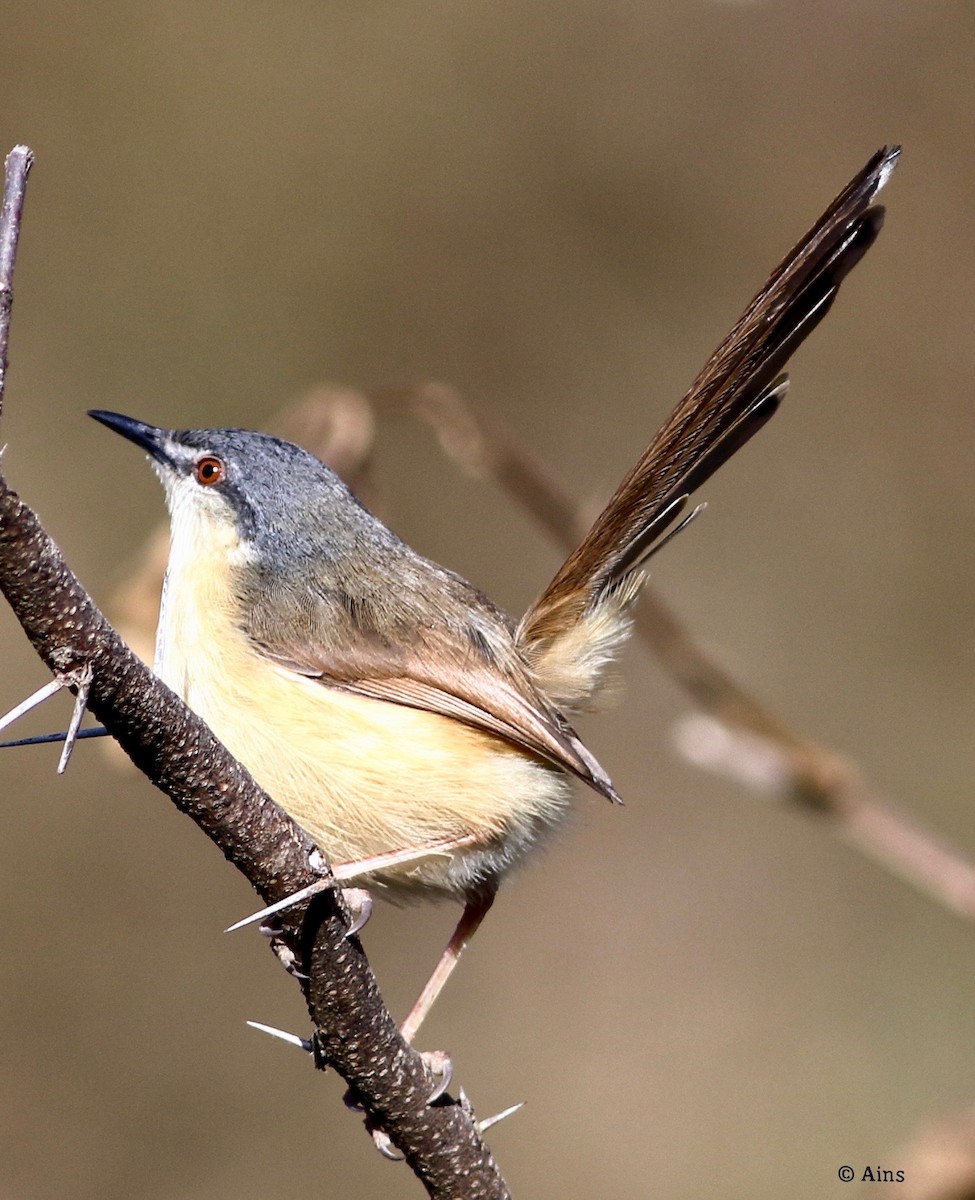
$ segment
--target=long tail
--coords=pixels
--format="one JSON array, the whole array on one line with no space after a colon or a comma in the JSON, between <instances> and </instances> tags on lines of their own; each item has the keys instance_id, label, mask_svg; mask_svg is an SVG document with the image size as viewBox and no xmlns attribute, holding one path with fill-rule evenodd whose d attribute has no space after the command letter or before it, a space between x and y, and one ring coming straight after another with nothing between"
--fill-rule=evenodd
<instances>
[{"instance_id":1,"label":"long tail","mask_svg":"<svg viewBox=\"0 0 975 1200\"><path fill-rule=\"evenodd\" d=\"M894 169L900 150L895 146L879 150L773 273L702 370L681 402L621 484L591 529L521 621L517 640L550 691L571 707L596 687L599 670L626 632L620 616L634 596L633 576L683 509L690 494L702 484L773 415L788 385L781 371L792 354L826 315L842 282L874 242L883 224L884 209L870 204ZM589 686L584 681L587 672L594 675ZM564 687L555 677L565 675ZM574 667L573 656L583 656Z\"/></svg>"}]
</instances>

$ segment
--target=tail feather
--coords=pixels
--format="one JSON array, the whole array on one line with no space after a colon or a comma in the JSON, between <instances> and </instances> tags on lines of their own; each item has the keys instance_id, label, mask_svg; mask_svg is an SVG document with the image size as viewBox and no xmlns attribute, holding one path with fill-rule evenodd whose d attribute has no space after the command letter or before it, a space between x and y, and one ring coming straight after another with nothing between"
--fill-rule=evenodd
<instances>
[{"instance_id":1,"label":"tail feather","mask_svg":"<svg viewBox=\"0 0 975 1200\"><path fill-rule=\"evenodd\" d=\"M768 422L777 410L788 389L788 377L780 376L708 447L694 467L681 477L673 490L681 492L675 499L665 498L658 507L658 513L645 528L639 531L630 545L621 549L607 584L623 577L646 561L659 548L661 537L683 511L691 494Z\"/></svg>"},{"instance_id":2,"label":"tail feather","mask_svg":"<svg viewBox=\"0 0 975 1200\"><path fill-rule=\"evenodd\" d=\"M899 147L887 147L877 152L770 277L713 355L670 417L616 491L595 524L519 624L517 636L523 650L532 662L563 661L564 653L554 644L567 637L573 644L581 641L572 631L579 622L593 620L606 630L608 655L626 632L625 609L633 594L626 582L682 509L681 500L697 488L770 419L785 392L786 380L780 374L790 356L825 316L843 280L873 244L883 224L883 208L869 206L897 163Z\"/></svg>"}]
</instances>

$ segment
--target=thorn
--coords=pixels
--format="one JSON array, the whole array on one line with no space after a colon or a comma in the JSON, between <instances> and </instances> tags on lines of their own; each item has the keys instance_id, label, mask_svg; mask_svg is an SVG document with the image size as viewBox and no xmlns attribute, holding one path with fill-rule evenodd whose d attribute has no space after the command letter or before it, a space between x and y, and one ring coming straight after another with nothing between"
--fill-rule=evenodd
<instances>
[{"instance_id":1,"label":"thorn","mask_svg":"<svg viewBox=\"0 0 975 1200\"><path fill-rule=\"evenodd\" d=\"M0 731L11 725L21 717L51 697L55 695L66 685L59 679L53 679L12 709L0 719Z\"/></svg>"},{"instance_id":2,"label":"thorn","mask_svg":"<svg viewBox=\"0 0 975 1200\"><path fill-rule=\"evenodd\" d=\"M74 673L76 677L74 683L76 688L74 708L66 735L62 752L57 769L59 775L64 773L68 764L85 713L93 675L91 664L86 664L79 671Z\"/></svg>"},{"instance_id":3,"label":"thorn","mask_svg":"<svg viewBox=\"0 0 975 1200\"><path fill-rule=\"evenodd\" d=\"M0 749L21 747L60 742L66 741L67 731L34 736L8 741L0 742ZM77 740L109 736L108 731L104 726L96 726L85 729L79 730L77 734Z\"/></svg>"},{"instance_id":4,"label":"thorn","mask_svg":"<svg viewBox=\"0 0 975 1200\"><path fill-rule=\"evenodd\" d=\"M382 852L368 858L331 864L332 877L336 880L346 880L418 861L429 857L442 855L448 857L455 850L477 842L479 834L470 834L461 837L439 839L413 847Z\"/></svg>"},{"instance_id":5,"label":"thorn","mask_svg":"<svg viewBox=\"0 0 975 1200\"><path fill-rule=\"evenodd\" d=\"M242 928L280 912L333 886L333 881L330 877L318 881L267 907L239 921L226 929L226 933L234 932Z\"/></svg>"},{"instance_id":6,"label":"thorn","mask_svg":"<svg viewBox=\"0 0 975 1200\"><path fill-rule=\"evenodd\" d=\"M485 1119L477 1123L477 1128L478 1132L483 1133L490 1128L504 1120L524 1107L526 1102L523 1101L515 1104L495 1115Z\"/></svg>"},{"instance_id":7,"label":"thorn","mask_svg":"<svg viewBox=\"0 0 975 1200\"><path fill-rule=\"evenodd\" d=\"M352 913L353 920L344 935L347 940L361 931L370 919L373 911L373 901L369 892L364 889L354 888L342 889L342 894Z\"/></svg>"},{"instance_id":8,"label":"thorn","mask_svg":"<svg viewBox=\"0 0 975 1200\"><path fill-rule=\"evenodd\" d=\"M312 1042L299 1036L262 1023L248 1020L246 1024L253 1029L263 1032L271 1036L303 1050L310 1054L313 1049Z\"/></svg>"}]
</instances>

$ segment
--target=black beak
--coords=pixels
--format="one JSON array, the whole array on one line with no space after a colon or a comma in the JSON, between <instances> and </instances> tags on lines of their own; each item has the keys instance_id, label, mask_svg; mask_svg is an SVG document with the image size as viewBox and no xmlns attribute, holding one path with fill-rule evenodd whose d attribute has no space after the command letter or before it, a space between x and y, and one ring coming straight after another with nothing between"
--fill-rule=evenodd
<instances>
[{"instance_id":1,"label":"black beak","mask_svg":"<svg viewBox=\"0 0 975 1200\"><path fill-rule=\"evenodd\" d=\"M146 424L133 418L116 413L102 410L89 410L88 415L142 448L154 459L174 469L176 465L164 446L168 438L168 431Z\"/></svg>"}]
</instances>

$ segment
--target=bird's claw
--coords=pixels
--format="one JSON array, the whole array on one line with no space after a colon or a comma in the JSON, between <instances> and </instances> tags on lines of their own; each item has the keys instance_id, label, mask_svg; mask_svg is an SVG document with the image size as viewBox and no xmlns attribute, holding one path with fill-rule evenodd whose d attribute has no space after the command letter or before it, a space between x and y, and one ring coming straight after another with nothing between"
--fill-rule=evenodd
<instances>
[{"instance_id":1,"label":"bird's claw","mask_svg":"<svg viewBox=\"0 0 975 1200\"><path fill-rule=\"evenodd\" d=\"M386 1133L382 1130L374 1127L370 1132L375 1145L380 1154L390 1161L397 1162L402 1162L406 1158L403 1154L394 1148L392 1141Z\"/></svg>"},{"instance_id":2,"label":"bird's claw","mask_svg":"<svg viewBox=\"0 0 975 1200\"><path fill-rule=\"evenodd\" d=\"M437 1081L433 1089L427 1097L427 1104L433 1104L447 1091L453 1076L453 1065L450 1057L445 1051L428 1051L419 1053L427 1070Z\"/></svg>"},{"instance_id":3,"label":"bird's claw","mask_svg":"<svg viewBox=\"0 0 975 1200\"><path fill-rule=\"evenodd\" d=\"M370 919L373 911L373 902L370 893L364 889L356 888L343 888L342 895L351 912L352 922L344 935L346 939L350 939L361 931Z\"/></svg>"},{"instance_id":4,"label":"bird's claw","mask_svg":"<svg viewBox=\"0 0 975 1200\"><path fill-rule=\"evenodd\" d=\"M311 978L298 968L298 956L291 941L285 934L281 927L271 921L259 926L259 933L271 940L271 948L289 975L301 981L307 981Z\"/></svg>"}]
</instances>

